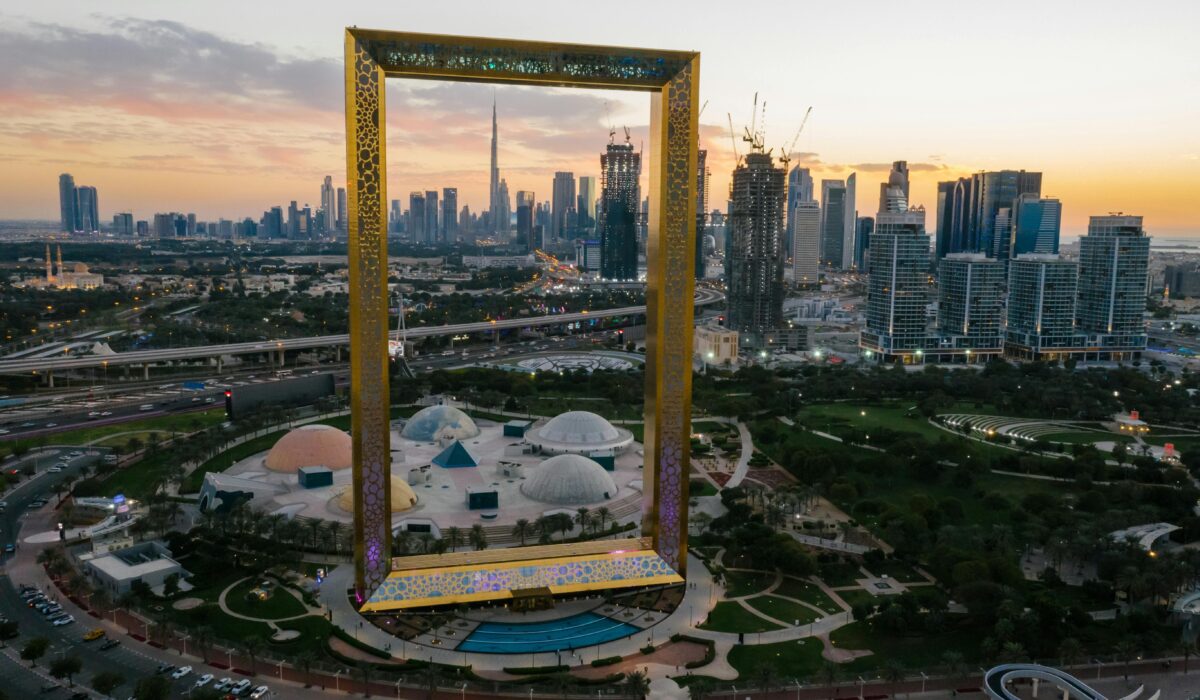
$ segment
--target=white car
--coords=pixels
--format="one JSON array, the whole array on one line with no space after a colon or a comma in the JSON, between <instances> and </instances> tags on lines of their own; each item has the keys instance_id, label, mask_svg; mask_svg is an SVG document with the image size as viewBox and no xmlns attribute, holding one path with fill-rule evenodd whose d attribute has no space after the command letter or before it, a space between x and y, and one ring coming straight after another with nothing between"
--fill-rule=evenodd
<instances>
[{"instance_id":1,"label":"white car","mask_svg":"<svg viewBox=\"0 0 1200 700\"><path fill-rule=\"evenodd\" d=\"M230 688L229 692L236 696L240 696L248 691L252 686L252 682L247 679L241 680Z\"/></svg>"},{"instance_id":2,"label":"white car","mask_svg":"<svg viewBox=\"0 0 1200 700\"><path fill-rule=\"evenodd\" d=\"M67 616L56 620L52 623L55 626L63 626L71 624L75 622L75 617L68 615Z\"/></svg>"},{"instance_id":3,"label":"white car","mask_svg":"<svg viewBox=\"0 0 1200 700\"><path fill-rule=\"evenodd\" d=\"M195 682L195 687L203 687L209 684L213 680L214 676L206 673L198 678Z\"/></svg>"},{"instance_id":4,"label":"white car","mask_svg":"<svg viewBox=\"0 0 1200 700\"><path fill-rule=\"evenodd\" d=\"M258 700L267 697L271 692L268 686L264 685L261 685L254 690L250 695L251 700Z\"/></svg>"},{"instance_id":5,"label":"white car","mask_svg":"<svg viewBox=\"0 0 1200 700\"><path fill-rule=\"evenodd\" d=\"M188 675L192 670L192 666L183 666L178 669L171 674L171 677L176 680L180 679Z\"/></svg>"},{"instance_id":6,"label":"white car","mask_svg":"<svg viewBox=\"0 0 1200 700\"><path fill-rule=\"evenodd\" d=\"M233 685L233 680L228 677L223 677L218 681L217 681L213 687L213 690L218 692L225 691Z\"/></svg>"},{"instance_id":7,"label":"white car","mask_svg":"<svg viewBox=\"0 0 1200 700\"><path fill-rule=\"evenodd\" d=\"M63 471L63 467L56 465L56 466L52 467L47 470L50 473L59 473Z\"/></svg>"}]
</instances>

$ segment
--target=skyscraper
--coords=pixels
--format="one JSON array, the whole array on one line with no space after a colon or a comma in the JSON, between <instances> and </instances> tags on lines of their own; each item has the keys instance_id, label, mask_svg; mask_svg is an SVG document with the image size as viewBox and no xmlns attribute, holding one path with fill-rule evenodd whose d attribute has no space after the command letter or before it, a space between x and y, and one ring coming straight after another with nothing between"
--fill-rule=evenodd
<instances>
[{"instance_id":1,"label":"skyscraper","mask_svg":"<svg viewBox=\"0 0 1200 700\"><path fill-rule=\"evenodd\" d=\"M821 203L822 221L821 262L838 269L849 269L853 266L855 226L856 222L855 192L856 174L852 173L846 180L822 180L822 198Z\"/></svg>"},{"instance_id":2,"label":"skyscraper","mask_svg":"<svg viewBox=\"0 0 1200 700\"><path fill-rule=\"evenodd\" d=\"M939 260L949 253L951 244L950 230L953 217L956 181L943 181L937 183L936 221L935 242L936 259Z\"/></svg>"},{"instance_id":3,"label":"skyscraper","mask_svg":"<svg viewBox=\"0 0 1200 700\"><path fill-rule=\"evenodd\" d=\"M869 257L868 252L871 235L874 229L875 218L869 217L857 217L856 222L855 245L855 267L861 272L869 272Z\"/></svg>"},{"instance_id":4,"label":"skyscraper","mask_svg":"<svg viewBox=\"0 0 1200 700\"><path fill-rule=\"evenodd\" d=\"M1150 243L1142 228L1142 217L1116 214L1090 217L1088 232L1080 241L1079 297L1076 310L1078 330L1087 335L1088 359L1119 360L1138 358L1146 346L1146 330L1143 316L1146 306L1146 285Z\"/></svg>"},{"instance_id":5,"label":"skyscraper","mask_svg":"<svg viewBox=\"0 0 1200 700\"><path fill-rule=\"evenodd\" d=\"M566 235L566 231L572 226L568 218L569 214L573 210L576 201L575 184L575 179L572 172L560 171L555 173L552 188L552 205L550 227L551 238L556 242Z\"/></svg>"},{"instance_id":6,"label":"skyscraper","mask_svg":"<svg viewBox=\"0 0 1200 700\"><path fill-rule=\"evenodd\" d=\"M777 167L771 155L753 150L740 161L732 176L731 193L731 248L728 261L727 302L729 328L751 336L751 344L762 344L767 333L777 330L783 325L783 298L784 228L786 217L786 173L783 167Z\"/></svg>"},{"instance_id":7,"label":"skyscraper","mask_svg":"<svg viewBox=\"0 0 1200 700\"><path fill-rule=\"evenodd\" d=\"M425 220L424 229L424 237L423 242L433 245L439 242L439 215L440 211L439 200L439 196L437 190L430 190L424 192L424 216Z\"/></svg>"},{"instance_id":8,"label":"skyscraper","mask_svg":"<svg viewBox=\"0 0 1200 700\"><path fill-rule=\"evenodd\" d=\"M442 233L442 241L454 243L458 237L459 227L458 217L457 188L447 187L442 189L441 221Z\"/></svg>"},{"instance_id":9,"label":"skyscraper","mask_svg":"<svg viewBox=\"0 0 1200 700\"><path fill-rule=\"evenodd\" d=\"M890 211L904 211L908 209L909 195L909 188L908 167L906 161L894 161L888 179L880 185L879 212Z\"/></svg>"},{"instance_id":10,"label":"skyscraper","mask_svg":"<svg viewBox=\"0 0 1200 700\"><path fill-rule=\"evenodd\" d=\"M787 233L787 250L794 250L793 233L795 229L794 219L797 203L802 202L814 201L814 184L809 169L795 166L788 173L788 197L786 229Z\"/></svg>"},{"instance_id":11,"label":"skyscraper","mask_svg":"<svg viewBox=\"0 0 1200 700\"><path fill-rule=\"evenodd\" d=\"M113 215L113 229L116 236L132 236L134 233L134 222L132 213L118 213Z\"/></svg>"},{"instance_id":12,"label":"skyscraper","mask_svg":"<svg viewBox=\"0 0 1200 700\"><path fill-rule=\"evenodd\" d=\"M527 252L532 252L540 246L540 242L534 239L534 221L536 202L534 191L521 191L516 192L516 225L517 241L525 246Z\"/></svg>"},{"instance_id":13,"label":"skyscraper","mask_svg":"<svg viewBox=\"0 0 1200 700\"><path fill-rule=\"evenodd\" d=\"M426 222L424 193L420 191L411 191L410 196L410 203L407 220L407 236L409 241L413 243L424 243L426 239Z\"/></svg>"},{"instance_id":14,"label":"skyscraper","mask_svg":"<svg viewBox=\"0 0 1200 700\"><path fill-rule=\"evenodd\" d=\"M337 228L337 203L335 190L332 183L332 177L327 175L324 180L320 189L320 205L322 212L322 222L324 231L331 232Z\"/></svg>"},{"instance_id":15,"label":"skyscraper","mask_svg":"<svg viewBox=\"0 0 1200 700\"><path fill-rule=\"evenodd\" d=\"M344 232L348 230L348 220L347 199L346 190L342 187L338 187L336 191L337 210L336 221L337 230Z\"/></svg>"},{"instance_id":16,"label":"skyscraper","mask_svg":"<svg viewBox=\"0 0 1200 700\"><path fill-rule=\"evenodd\" d=\"M77 230L76 198L75 183L72 175L64 173L60 175L59 182L60 206L60 219L61 227L64 232L73 232Z\"/></svg>"},{"instance_id":17,"label":"skyscraper","mask_svg":"<svg viewBox=\"0 0 1200 700\"><path fill-rule=\"evenodd\" d=\"M1083 340L1076 330L1076 312L1079 264L1051 254L1022 254L1011 259L1009 263L1005 352L1011 358L1027 360L1056 360L1068 353L1078 352Z\"/></svg>"},{"instance_id":18,"label":"skyscraper","mask_svg":"<svg viewBox=\"0 0 1200 700\"><path fill-rule=\"evenodd\" d=\"M866 325L860 336L860 347L884 362L900 360L906 363L923 361L923 352L927 339L925 308L928 300L929 239L925 232L925 212L920 209L901 212L880 212L877 217L869 248L870 272L868 279Z\"/></svg>"},{"instance_id":19,"label":"skyscraper","mask_svg":"<svg viewBox=\"0 0 1200 700\"><path fill-rule=\"evenodd\" d=\"M821 212L819 203L811 200L797 200L789 210L792 227L791 237L792 241L793 284L800 286L811 286L819 283L819 255ZM789 187L789 202L791 192Z\"/></svg>"},{"instance_id":20,"label":"skyscraper","mask_svg":"<svg viewBox=\"0 0 1200 700\"><path fill-rule=\"evenodd\" d=\"M1058 199L1042 198L1032 194L1022 194L1017 198L1011 219L1012 233L1012 252L1010 257L1028 253L1058 254L1061 223L1062 204Z\"/></svg>"},{"instance_id":21,"label":"skyscraper","mask_svg":"<svg viewBox=\"0 0 1200 700\"><path fill-rule=\"evenodd\" d=\"M497 189L497 196L496 207L494 208L492 226L494 231L502 235L502 237L507 236L511 225L511 213L509 191L506 180L502 178Z\"/></svg>"},{"instance_id":22,"label":"skyscraper","mask_svg":"<svg viewBox=\"0 0 1200 700\"><path fill-rule=\"evenodd\" d=\"M640 174L641 154L634 151L632 144L627 141L621 144L609 143L605 153L601 155L601 187L600 208L598 212L598 227L600 234L600 273L602 278L617 280L636 280L638 276L638 252L637 223L640 200Z\"/></svg>"},{"instance_id":23,"label":"skyscraper","mask_svg":"<svg viewBox=\"0 0 1200 700\"><path fill-rule=\"evenodd\" d=\"M938 231L946 243L938 242L938 255L960 252L981 252L993 257L1007 259L1012 249L1012 225L997 230L996 219L1002 208L1007 208L1009 221L1017 198L1025 193L1040 197L1042 173L1038 172L1003 170L976 173L967 178L962 178L955 182L952 189L950 183L939 183ZM953 199L945 206L941 205L942 192ZM948 217L948 221L943 221L941 217Z\"/></svg>"},{"instance_id":24,"label":"skyscraper","mask_svg":"<svg viewBox=\"0 0 1200 700\"><path fill-rule=\"evenodd\" d=\"M939 299L937 326L939 331L936 346L932 346L926 351L939 354L935 361L949 361L982 362L1001 353L1003 347L1002 322L1003 293L1005 282L1005 266L1002 261L977 253L953 253L943 259L938 265Z\"/></svg>"},{"instance_id":25,"label":"skyscraper","mask_svg":"<svg viewBox=\"0 0 1200 700\"><path fill-rule=\"evenodd\" d=\"M97 189L92 186L78 186L76 190L76 213L77 221L76 230L86 232L97 232L100 228L98 209L98 196Z\"/></svg>"},{"instance_id":26,"label":"skyscraper","mask_svg":"<svg viewBox=\"0 0 1200 700\"><path fill-rule=\"evenodd\" d=\"M695 256L694 261L695 279L699 280L705 278L707 270L704 241L706 233L706 227L708 207L710 172L707 165L707 149L698 149L697 172L696 224L695 237Z\"/></svg>"},{"instance_id":27,"label":"skyscraper","mask_svg":"<svg viewBox=\"0 0 1200 700\"><path fill-rule=\"evenodd\" d=\"M578 177L577 217L579 227L584 228L595 226L597 222L597 179L593 176L582 176Z\"/></svg>"},{"instance_id":28,"label":"skyscraper","mask_svg":"<svg viewBox=\"0 0 1200 700\"><path fill-rule=\"evenodd\" d=\"M498 129L495 96L493 102L491 149L489 199L489 215L493 228L500 219L497 209L500 180L498 164Z\"/></svg>"}]
</instances>

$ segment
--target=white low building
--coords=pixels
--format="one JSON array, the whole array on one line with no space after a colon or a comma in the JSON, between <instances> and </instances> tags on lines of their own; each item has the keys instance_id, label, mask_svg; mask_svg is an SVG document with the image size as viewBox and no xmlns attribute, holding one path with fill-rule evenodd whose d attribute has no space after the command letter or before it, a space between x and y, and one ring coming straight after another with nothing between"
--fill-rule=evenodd
<instances>
[{"instance_id":1,"label":"white low building","mask_svg":"<svg viewBox=\"0 0 1200 700\"><path fill-rule=\"evenodd\" d=\"M181 580L181 591L190 588L182 579L191 575L172 557L170 550L160 542L151 541L103 554L88 553L81 556L80 561L86 574L96 588L105 590L113 599L129 592L139 580L160 595L167 578L176 574Z\"/></svg>"}]
</instances>

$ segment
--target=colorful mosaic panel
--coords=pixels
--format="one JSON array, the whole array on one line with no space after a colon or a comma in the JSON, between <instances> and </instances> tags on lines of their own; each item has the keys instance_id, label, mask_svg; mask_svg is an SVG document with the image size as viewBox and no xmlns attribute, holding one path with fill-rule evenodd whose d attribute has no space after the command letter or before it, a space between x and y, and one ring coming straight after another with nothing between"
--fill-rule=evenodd
<instances>
[{"instance_id":1,"label":"colorful mosaic panel","mask_svg":"<svg viewBox=\"0 0 1200 700\"><path fill-rule=\"evenodd\" d=\"M636 552L510 563L485 567L467 566L397 572L390 575L363 607L363 611L373 611L484 600L509 599L513 590L537 588L548 588L554 593L681 582L682 578L654 551Z\"/></svg>"}]
</instances>

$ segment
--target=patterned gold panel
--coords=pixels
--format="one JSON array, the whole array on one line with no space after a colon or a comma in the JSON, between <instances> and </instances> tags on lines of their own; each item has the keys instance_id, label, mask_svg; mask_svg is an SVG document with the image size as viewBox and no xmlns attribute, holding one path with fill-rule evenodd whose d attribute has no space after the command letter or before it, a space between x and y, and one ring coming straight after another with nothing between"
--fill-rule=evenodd
<instances>
[{"instance_id":1,"label":"patterned gold panel","mask_svg":"<svg viewBox=\"0 0 1200 700\"><path fill-rule=\"evenodd\" d=\"M351 338L354 451L354 486L360 495L355 516L356 585L361 604L387 579L390 547L389 464L386 287L385 77L398 77L655 91L659 94L652 100L651 215L647 283L646 446L644 534L649 535L664 563L682 575L686 564L687 478L689 458L695 206L699 57L697 53L386 32L353 28L346 30L346 79L348 200L350 211Z\"/></svg>"}]
</instances>

